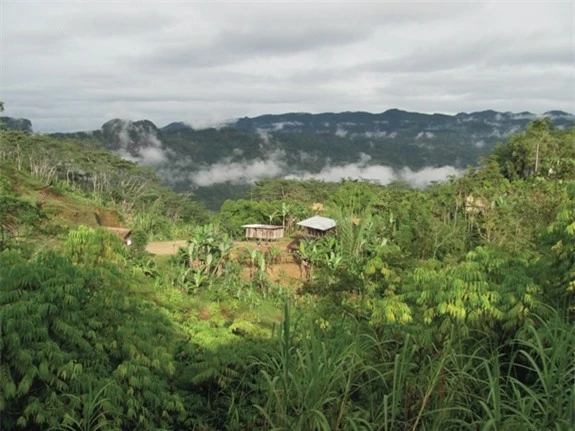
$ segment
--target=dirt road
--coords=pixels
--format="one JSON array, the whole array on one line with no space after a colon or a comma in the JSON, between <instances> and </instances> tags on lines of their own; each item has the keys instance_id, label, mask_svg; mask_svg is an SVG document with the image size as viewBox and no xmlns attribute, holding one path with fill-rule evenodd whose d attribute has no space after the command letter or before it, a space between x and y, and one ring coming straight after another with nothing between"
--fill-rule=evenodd
<instances>
[{"instance_id":1,"label":"dirt road","mask_svg":"<svg viewBox=\"0 0 575 431\"><path fill-rule=\"evenodd\" d=\"M176 241L153 241L148 243L146 247L146 251L152 254L159 255L175 255L180 247L184 247L186 244L186 240L180 240Z\"/></svg>"}]
</instances>

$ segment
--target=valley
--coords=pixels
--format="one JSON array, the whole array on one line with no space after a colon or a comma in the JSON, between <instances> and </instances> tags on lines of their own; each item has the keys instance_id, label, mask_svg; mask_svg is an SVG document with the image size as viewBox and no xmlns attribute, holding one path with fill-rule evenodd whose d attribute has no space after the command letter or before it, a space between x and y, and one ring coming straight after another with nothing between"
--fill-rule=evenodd
<instances>
[{"instance_id":1,"label":"valley","mask_svg":"<svg viewBox=\"0 0 575 431\"><path fill-rule=\"evenodd\" d=\"M12 130L0 130L0 415L2 429L172 429L176 430L309 429L477 429L491 416L500 429L545 429L550 423L567 430L573 419L573 319L575 187L575 128L556 127L550 119L538 119L506 138L475 164L444 180L414 187L406 181L378 182L351 178L335 181L284 176L246 181L246 193L238 198L227 197L216 211L205 207L194 194L168 188L160 167L142 164L142 154L156 154L131 138L135 146L106 149L98 137L44 135ZM284 237L275 241L246 240L244 226L274 226ZM326 232L304 229L297 223L318 215L332 220ZM198 131L219 139L248 131Z\"/></svg>"}]
</instances>

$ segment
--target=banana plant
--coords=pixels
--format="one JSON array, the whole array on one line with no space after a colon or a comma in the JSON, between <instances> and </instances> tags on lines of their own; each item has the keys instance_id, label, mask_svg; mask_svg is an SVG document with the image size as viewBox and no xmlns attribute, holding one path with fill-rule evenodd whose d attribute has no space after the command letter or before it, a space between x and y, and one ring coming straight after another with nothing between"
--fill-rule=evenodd
<instances>
[{"instance_id":1,"label":"banana plant","mask_svg":"<svg viewBox=\"0 0 575 431\"><path fill-rule=\"evenodd\" d=\"M325 261L328 268L334 272L338 270L341 266L344 261L344 256L332 250L326 255Z\"/></svg>"},{"instance_id":2,"label":"banana plant","mask_svg":"<svg viewBox=\"0 0 575 431\"><path fill-rule=\"evenodd\" d=\"M281 253L281 249L279 247L273 246L271 247L270 247L267 253L268 260L268 264L270 267L277 263L277 260Z\"/></svg>"},{"instance_id":3,"label":"banana plant","mask_svg":"<svg viewBox=\"0 0 575 431\"><path fill-rule=\"evenodd\" d=\"M208 280L208 278L203 271L194 271L192 275L191 280L195 289L200 289Z\"/></svg>"},{"instance_id":4,"label":"banana plant","mask_svg":"<svg viewBox=\"0 0 575 431\"><path fill-rule=\"evenodd\" d=\"M212 276L216 276L220 275L225 262L228 258L231 251L233 247L233 241L228 235L224 235L217 244L217 246L219 257L217 262L214 266L212 273Z\"/></svg>"}]
</instances>

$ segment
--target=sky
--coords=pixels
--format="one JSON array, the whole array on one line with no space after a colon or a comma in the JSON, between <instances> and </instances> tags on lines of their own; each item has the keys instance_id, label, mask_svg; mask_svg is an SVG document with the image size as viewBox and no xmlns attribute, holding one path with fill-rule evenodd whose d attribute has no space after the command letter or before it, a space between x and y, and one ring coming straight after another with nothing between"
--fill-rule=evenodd
<instances>
[{"instance_id":1,"label":"sky","mask_svg":"<svg viewBox=\"0 0 575 431\"><path fill-rule=\"evenodd\" d=\"M220 124L238 117L297 112L383 111L393 108L430 113L437 112L451 114L484 110L542 113L551 110L575 111L575 1L503 1L301 2L86 1L1 1L0 99L5 103L5 115L30 119L36 132L95 130L112 117L132 120L149 119L160 127L179 120L198 127Z\"/></svg>"}]
</instances>

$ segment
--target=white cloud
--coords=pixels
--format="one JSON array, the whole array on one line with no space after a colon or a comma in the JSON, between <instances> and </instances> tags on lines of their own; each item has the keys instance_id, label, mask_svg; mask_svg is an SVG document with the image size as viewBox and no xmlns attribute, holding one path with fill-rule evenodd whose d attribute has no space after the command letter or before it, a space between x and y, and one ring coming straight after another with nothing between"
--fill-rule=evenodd
<instances>
[{"instance_id":1,"label":"white cloud","mask_svg":"<svg viewBox=\"0 0 575 431\"><path fill-rule=\"evenodd\" d=\"M365 153L360 153L358 162L349 164L336 166L328 164L318 173L302 172L285 176L291 179L315 179L333 182L337 182L346 179L352 179L372 181L385 185L395 181L403 181L414 187L424 187L435 181L445 181L450 175L459 175L461 171L451 166L445 166L437 168L433 167L429 167L416 171L414 171L409 168L405 167L398 171L388 166L382 165L370 165L371 157Z\"/></svg>"},{"instance_id":2,"label":"white cloud","mask_svg":"<svg viewBox=\"0 0 575 431\"><path fill-rule=\"evenodd\" d=\"M164 164L168 161L168 150L163 148L163 144L154 131L147 130L143 126L135 125L133 122L120 120L119 126L120 130L117 131L120 147L117 151L120 156L127 160L139 163L146 166L156 166ZM138 142L134 142L130 136L131 131L136 133L138 137Z\"/></svg>"},{"instance_id":3,"label":"white cloud","mask_svg":"<svg viewBox=\"0 0 575 431\"><path fill-rule=\"evenodd\" d=\"M428 185L433 182L438 182L445 181L450 176L457 176L462 172L452 166L444 166L439 168L431 167L427 167L417 171L414 171L408 168L401 169L398 173L398 178L415 187L423 187Z\"/></svg>"},{"instance_id":4,"label":"white cloud","mask_svg":"<svg viewBox=\"0 0 575 431\"><path fill-rule=\"evenodd\" d=\"M377 131L368 131L364 132L364 136L368 138L381 138L386 137L387 133L386 131L381 131L375 130Z\"/></svg>"},{"instance_id":5,"label":"white cloud","mask_svg":"<svg viewBox=\"0 0 575 431\"><path fill-rule=\"evenodd\" d=\"M149 119L158 125L187 120L195 129L223 124L230 118L295 111L318 112L364 111L381 112L394 107L412 111L456 113L491 109L516 112L571 111L575 97L573 59L573 10L571 2L328 2L316 3L258 2L195 3L125 2L7 2L2 5L2 98L9 116L30 118L36 131L94 130L111 118Z\"/></svg>"},{"instance_id":6,"label":"white cloud","mask_svg":"<svg viewBox=\"0 0 575 431\"><path fill-rule=\"evenodd\" d=\"M284 121L282 122L277 122L273 124L273 129L274 131L278 131L282 130L287 126L301 126L303 123L295 121Z\"/></svg>"},{"instance_id":7,"label":"white cloud","mask_svg":"<svg viewBox=\"0 0 575 431\"><path fill-rule=\"evenodd\" d=\"M247 161L233 161L227 158L188 174L183 174L183 171L192 169L191 161L183 162L178 165L179 171L164 168L162 172L163 176L173 182L177 182L187 180L192 182L197 186L208 186L228 182L235 184L252 184L261 179L280 177L303 180L315 179L333 182L338 182L344 179L352 179L378 182L383 185L396 181L403 181L414 187L423 187L435 181L444 181L451 175L458 175L461 171L451 166L436 167L429 167L416 171L410 169L406 167L399 170L395 170L388 166L370 164L372 158L367 154L359 152L357 162L344 165L333 165L329 162L318 172L299 171L294 173L286 161L286 153L281 150L276 150L258 159ZM316 157L304 152L300 152L299 156L302 161L311 162L318 162Z\"/></svg>"},{"instance_id":8,"label":"white cloud","mask_svg":"<svg viewBox=\"0 0 575 431\"><path fill-rule=\"evenodd\" d=\"M435 134L431 132L423 131L422 131L417 134L415 139L419 139L424 138L430 139L435 137Z\"/></svg>"},{"instance_id":9,"label":"white cloud","mask_svg":"<svg viewBox=\"0 0 575 431\"><path fill-rule=\"evenodd\" d=\"M232 162L229 160L223 160L219 162L205 167L199 171L189 175L189 179L197 186L209 186L220 183L229 182L236 184L251 184L260 179L280 176L286 169L284 162L285 154L281 151L277 151L268 155L266 159L261 158L254 160L242 162Z\"/></svg>"},{"instance_id":10,"label":"white cloud","mask_svg":"<svg viewBox=\"0 0 575 431\"><path fill-rule=\"evenodd\" d=\"M235 121L232 119L219 119L207 117L207 118L188 119L185 123L192 128L196 130L200 130L207 129L211 128L220 129L229 125Z\"/></svg>"},{"instance_id":11,"label":"white cloud","mask_svg":"<svg viewBox=\"0 0 575 431\"><path fill-rule=\"evenodd\" d=\"M344 138L343 137L347 136L348 132L348 131L339 125L338 125L336 130L335 133L336 136L340 137Z\"/></svg>"}]
</instances>

